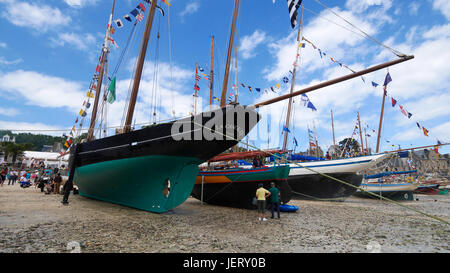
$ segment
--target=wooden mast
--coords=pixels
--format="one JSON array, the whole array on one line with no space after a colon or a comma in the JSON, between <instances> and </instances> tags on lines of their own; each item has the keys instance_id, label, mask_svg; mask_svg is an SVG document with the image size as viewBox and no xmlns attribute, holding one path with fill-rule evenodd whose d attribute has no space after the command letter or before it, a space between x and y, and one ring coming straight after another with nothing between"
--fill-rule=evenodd
<instances>
[{"instance_id":1,"label":"wooden mast","mask_svg":"<svg viewBox=\"0 0 450 273\"><path fill-rule=\"evenodd\" d=\"M292 78L291 83L290 94L292 94L294 89L296 72L296 66L299 54L299 49L300 47L298 43L297 48L296 55L294 65ZM292 97L289 98L287 113L286 118L285 128L289 128L290 119L292 103ZM301 23L302 22L303 10L304 3L303 2L301 11L300 22L299 27L297 35L297 42L300 43ZM284 138L282 151L286 151L287 142L288 138L288 132L286 129L284 132Z\"/></svg>"},{"instance_id":2,"label":"wooden mast","mask_svg":"<svg viewBox=\"0 0 450 273\"><path fill-rule=\"evenodd\" d=\"M147 48L151 30L153 20L157 1L151 1L151 6L148 18L147 18L145 31L138 59L135 76L134 80L127 114L123 131L125 133L131 131L131 124L135 107L139 87L146 53Z\"/></svg>"},{"instance_id":3,"label":"wooden mast","mask_svg":"<svg viewBox=\"0 0 450 273\"><path fill-rule=\"evenodd\" d=\"M377 140L376 153L380 152L379 151L380 137L381 132L382 124L384 109L386 93L386 86L387 88L386 84L383 89L383 93L382 104L381 108L380 119L378 131Z\"/></svg>"},{"instance_id":4,"label":"wooden mast","mask_svg":"<svg viewBox=\"0 0 450 273\"><path fill-rule=\"evenodd\" d=\"M337 152L335 150L336 146L335 139L334 126L334 122L332 108L331 111L331 115L332 127L333 143L333 151ZM335 152L334 154L336 154Z\"/></svg>"},{"instance_id":5,"label":"wooden mast","mask_svg":"<svg viewBox=\"0 0 450 273\"><path fill-rule=\"evenodd\" d=\"M194 101L193 114L196 115L197 103L197 96L198 90L197 81L198 81L197 79L198 73L197 69L198 65L196 61L195 72L195 76L194 91L195 89L194 96Z\"/></svg>"},{"instance_id":6,"label":"wooden mast","mask_svg":"<svg viewBox=\"0 0 450 273\"><path fill-rule=\"evenodd\" d=\"M361 153L364 154L364 146L362 134L361 125L360 121L359 110L357 113L358 119L358 123L360 136L361 144Z\"/></svg>"},{"instance_id":7,"label":"wooden mast","mask_svg":"<svg viewBox=\"0 0 450 273\"><path fill-rule=\"evenodd\" d=\"M228 85L229 70L230 64L231 56L233 45L235 31L236 21L239 5L239 0L235 0L234 11L232 26L231 32L228 49L227 59L223 84L221 97L220 106L221 107L225 107L227 89Z\"/></svg>"},{"instance_id":8,"label":"wooden mast","mask_svg":"<svg viewBox=\"0 0 450 273\"><path fill-rule=\"evenodd\" d=\"M365 142L365 149L366 147L365 151L365 155L369 155L369 151L367 137L366 128L364 128Z\"/></svg>"},{"instance_id":9,"label":"wooden mast","mask_svg":"<svg viewBox=\"0 0 450 273\"><path fill-rule=\"evenodd\" d=\"M341 82L363 75L397 64L410 60L415 57L411 55L412 56L407 56L396 60L384 63L362 70L358 72L327 81L305 88L294 92L290 94L281 95L281 96L261 102L257 103L252 106L253 108L257 108L268 105L293 97L306 93L322 88Z\"/></svg>"},{"instance_id":10,"label":"wooden mast","mask_svg":"<svg viewBox=\"0 0 450 273\"><path fill-rule=\"evenodd\" d=\"M212 106L213 88L213 75L214 51L214 35L212 36L211 47L211 61L210 78L210 99L209 104L210 102L209 108L210 112L212 110Z\"/></svg>"},{"instance_id":11,"label":"wooden mast","mask_svg":"<svg viewBox=\"0 0 450 273\"><path fill-rule=\"evenodd\" d=\"M93 137L96 121L98 108L98 104L100 99L100 95L102 84L104 72L106 57L109 51L108 45L109 43L109 37L110 29L112 26L112 20L114 12L115 0L113 0L113 4L112 9L109 20L107 30L105 36L104 44L102 50L102 54L100 62L100 69L97 83L95 97L91 116L90 127L89 127L87 140L89 141L93 139Z\"/></svg>"}]
</instances>

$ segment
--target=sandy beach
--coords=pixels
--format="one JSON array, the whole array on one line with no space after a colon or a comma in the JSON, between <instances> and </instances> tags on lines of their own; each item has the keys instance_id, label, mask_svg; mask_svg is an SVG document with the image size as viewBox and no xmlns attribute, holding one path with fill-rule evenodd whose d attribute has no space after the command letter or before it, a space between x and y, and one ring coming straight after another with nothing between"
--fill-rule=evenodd
<instances>
[{"instance_id":1,"label":"sandy beach","mask_svg":"<svg viewBox=\"0 0 450 273\"><path fill-rule=\"evenodd\" d=\"M334 202L291 200L290 204L299 206L297 213L282 213L281 219L270 219L270 212L266 212L269 220L265 222L258 221L255 211L202 204L194 198L190 198L172 212L161 214L156 214L122 206L94 200L75 195L70 196L70 206L64 206L60 203L62 195L45 195L34 187L23 189L17 185L0 187L0 253L63 253L75 251L86 253L150 252L167 253L319 253L351 252L362 253L372 252L395 253L421 253L450 252L450 225L435 220L393 204L382 201L352 197L343 202ZM450 195L414 195L420 201L410 201L401 203L450 221Z\"/></svg>"}]
</instances>

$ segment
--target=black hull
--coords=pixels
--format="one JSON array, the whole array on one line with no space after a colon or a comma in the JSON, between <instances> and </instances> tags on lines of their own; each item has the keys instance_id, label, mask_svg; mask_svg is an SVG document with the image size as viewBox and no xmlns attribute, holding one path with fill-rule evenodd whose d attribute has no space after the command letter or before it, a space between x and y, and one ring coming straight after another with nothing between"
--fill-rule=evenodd
<instances>
[{"instance_id":1,"label":"black hull","mask_svg":"<svg viewBox=\"0 0 450 273\"><path fill-rule=\"evenodd\" d=\"M335 199L336 200L341 201L355 193L357 189L334 180L318 174L312 174L308 175L288 176L288 182L296 199L313 200L327 199L331 200ZM333 177L344 181L356 187L360 186L362 182L363 176L353 173L334 173L332 174L327 174Z\"/></svg>"},{"instance_id":2,"label":"black hull","mask_svg":"<svg viewBox=\"0 0 450 273\"><path fill-rule=\"evenodd\" d=\"M197 158L204 162L218 154L237 144L236 140L226 139L219 139L209 140L202 136L198 139L198 131L203 129L201 125L205 126L214 119L222 119L224 125L226 122L226 115L228 110L233 109L232 105L228 107L197 115L197 116L167 123L154 125L146 128L133 131L83 143L77 144L76 149L72 149L71 154L72 158L76 150L75 167L79 167L87 165L106 161L152 155L179 156L193 158ZM239 140L249 133L260 117L255 110L246 110L245 121L245 128L241 128L237 126L237 117L234 121L233 138ZM175 122L184 121L188 126L178 129L175 135L172 128ZM189 137L190 140L182 139L180 140L174 139L174 135L181 138L180 136ZM250 115L256 115L256 122L251 123Z\"/></svg>"},{"instance_id":3,"label":"black hull","mask_svg":"<svg viewBox=\"0 0 450 273\"><path fill-rule=\"evenodd\" d=\"M257 208L253 201L259 183L263 183L265 189L270 189L271 180L263 182L259 181L251 182L235 182L231 183L217 183L205 184L203 190L203 201L208 204L247 209L255 209ZM292 197L292 192L290 187L286 180L274 181L277 187L280 191L280 203L288 203ZM192 192L192 196L201 201L201 184L195 184Z\"/></svg>"},{"instance_id":4,"label":"black hull","mask_svg":"<svg viewBox=\"0 0 450 273\"><path fill-rule=\"evenodd\" d=\"M403 201L410 201L414 200L414 195L412 191L388 191L382 192L384 191L380 192L373 192L373 193L392 200ZM380 198L372 195L361 191L358 191L355 195L355 196L364 198L375 199L382 199Z\"/></svg>"}]
</instances>

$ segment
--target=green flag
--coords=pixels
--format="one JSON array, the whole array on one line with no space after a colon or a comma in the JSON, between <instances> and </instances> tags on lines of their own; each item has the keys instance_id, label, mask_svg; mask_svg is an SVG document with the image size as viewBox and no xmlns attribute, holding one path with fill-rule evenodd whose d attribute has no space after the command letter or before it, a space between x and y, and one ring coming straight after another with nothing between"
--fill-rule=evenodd
<instances>
[{"instance_id":1,"label":"green flag","mask_svg":"<svg viewBox=\"0 0 450 273\"><path fill-rule=\"evenodd\" d=\"M107 100L111 104L115 101L116 97L115 91L116 87L116 77L114 77L110 84L108 88L109 92Z\"/></svg>"}]
</instances>

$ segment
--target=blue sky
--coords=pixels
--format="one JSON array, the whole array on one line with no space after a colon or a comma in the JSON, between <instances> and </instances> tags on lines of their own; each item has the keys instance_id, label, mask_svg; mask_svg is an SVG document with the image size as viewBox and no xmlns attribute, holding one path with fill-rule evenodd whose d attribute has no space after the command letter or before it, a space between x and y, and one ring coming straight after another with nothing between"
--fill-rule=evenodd
<instances>
[{"instance_id":1,"label":"blue sky","mask_svg":"<svg viewBox=\"0 0 450 273\"><path fill-rule=\"evenodd\" d=\"M44 131L71 128L82 105L98 60L112 4L111 0L0 0L0 129L33 130L37 133L62 134L62 131ZM406 148L450 141L450 73L448 67L450 60L450 2L445 0L402 1L398 0L355 0L339 1L321 0L322 3L384 44L408 55L413 54L416 59L388 68L392 79L387 92L399 102L393 109L389 97L386 101L380 151L392 150L392 146ZM165 120L174 114L179 117L192 113L194 71L196 62L209 73L212 34L215 38L214 66L215 74L214 95L219 97L222 84L234 1L192 0L170 0L171 6L158 2L165 12L165 16L156 13L135 115L136 125L153 121L152 100L160 105L156 119ZM290 25L286 0L242 0L236 39L238 58L238 82L253 87L253 92L239 86L239 101L243 104L251 104L289 92L290 84L282 84L276 93L255 92L254 88L266 89L274 86L290 73L295 57L297 28L293 30ZM383 84L387 69L365 75L366 83L358 78L307 94L317 111L305 108L298 97L294 104L294 116L291 128L299 144L296 150L305 150L308 145L308 129L316 128L319 145L326 150L332 143L330 111L333 109L336 141L351 136L356 122L356 114L359 109L362 125L367 128L369 147L376 148L376 134L371 130L378 130L382 93L381 87L373 88L370 81ZM358 31L325 9L314 0L305 0L302 35L331 57L353 69L357 70L397 58L391 52L356 33ZM341 67L307 44L301 51L298 63L295 90L350 73L347 69ZM144 26L143 22L137 24L136 37L117 74L117 101L108 106L107 125L111 127L120 125L134 63ZM281 132L286 112L287 101L259 109L265 118L250 135L250 142L263 148L281 146ZM121 0L116 3L114 19L120 18L124 25L112 35L120 49L111 48L109 70L113 71L133 25L122 18L144 0ZM199 110L208 109L209 93L207 82L203 78L199 83ZM410 120L402 114L398 106L402 104L412 115ZM417 128L416 121L430 131L428 138ZM233 68L230 78L229 91L236 78ZM450 153L450 147L441 148L442 153ZM160 32L160 42L155 41L158 28ZM288 145L293 149L291 137ZM270 140L267 132L270 125Z\"/></svg>"}]
</instances>

